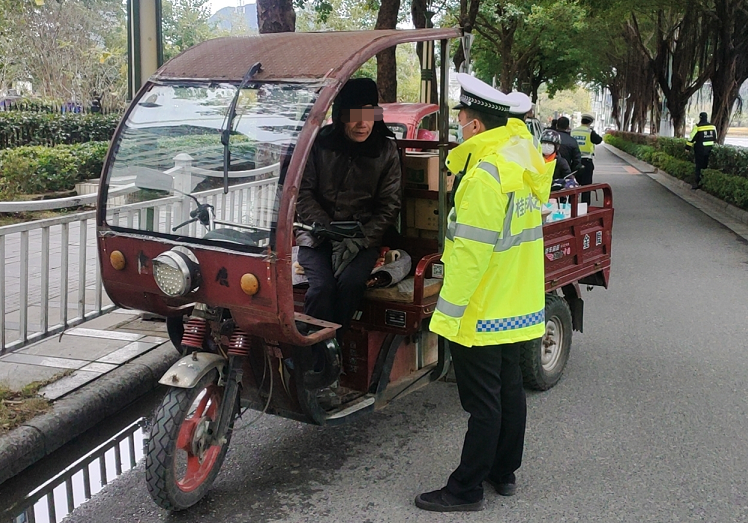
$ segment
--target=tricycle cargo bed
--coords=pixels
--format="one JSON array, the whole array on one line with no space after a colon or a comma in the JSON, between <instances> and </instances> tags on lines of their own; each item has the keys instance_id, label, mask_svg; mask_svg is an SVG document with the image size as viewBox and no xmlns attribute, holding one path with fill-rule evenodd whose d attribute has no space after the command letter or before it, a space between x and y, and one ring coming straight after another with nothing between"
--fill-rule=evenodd
<instances>
[{"instance_id":1,"label":"tricycle cargo bed","mask_svg":"<svg viewBox=\"0 0 748 523\"><path fill-rule=\"evenodd\" d=\"M572 211L571 217L562 220L546 223L543 228L544 235L545 273L546 291L549 292L575 282L583 284L603 286L607 288L611 261L611 245L613 214L612 194L611 189L607 184L596 184L555 192L551 196L558 199L568 198ZM582 193L592 191L597 197L597 206L589 206L587 214L577 216L577 205Z\"/></svg>"}]
</instances>

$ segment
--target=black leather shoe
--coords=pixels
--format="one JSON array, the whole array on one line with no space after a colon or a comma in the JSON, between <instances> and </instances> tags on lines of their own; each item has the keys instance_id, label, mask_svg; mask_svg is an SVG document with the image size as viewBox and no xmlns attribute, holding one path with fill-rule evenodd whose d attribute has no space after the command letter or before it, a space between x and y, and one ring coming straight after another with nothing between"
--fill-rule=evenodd
<instances>
[{"instance_id":1,"label":"black leather shoe","mask_svg":"<svg viewBox=\"0 0 748 523\"><path fill-rule=\"evenodd\" d=\"M415 498L415 505L419 508L424 510L440 512L475 511L483 510L484 506L484 500L482 499L476 502L468 502L458 498L449 493L445 487L439 490L420 494Z\"/></svg>"},{"instance_id":2,"label":"black leather shoe","mask_svg":"<svg viewBox=\"0 0 748 523\"><path fill-rule=\"evenodd\" d=\"M511 496L515 495L516 491L516 483L512 482L503 482L495 481L487 477L484 481L493 487L498 494L502 496Z\"/></svg>"}]
</instances>

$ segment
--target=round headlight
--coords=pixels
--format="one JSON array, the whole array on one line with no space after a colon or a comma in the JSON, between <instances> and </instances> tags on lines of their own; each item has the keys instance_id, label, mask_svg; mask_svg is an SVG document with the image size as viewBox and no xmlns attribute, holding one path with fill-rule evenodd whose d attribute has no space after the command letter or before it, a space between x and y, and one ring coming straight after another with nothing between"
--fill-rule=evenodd
<instances>
[{"instance_id":1,"label":"round headlight","mask_svg":"<svg viewBox=\"0 0 748 523\"><path fill-rule=\"evenodd\" d=\"M199 268L197 263L192 260L185 254L178 251L170 250L159 255L152 260L154 278L160 290L167 295L172 297L183 296L190 293L199 283Z\"/></svg>"}]
</instances>

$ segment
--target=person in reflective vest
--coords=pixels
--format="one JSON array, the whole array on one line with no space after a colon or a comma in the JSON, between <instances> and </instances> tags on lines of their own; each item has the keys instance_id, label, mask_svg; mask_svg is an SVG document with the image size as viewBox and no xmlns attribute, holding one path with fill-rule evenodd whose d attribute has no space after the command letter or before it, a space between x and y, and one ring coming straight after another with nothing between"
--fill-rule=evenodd
<instances>
[{"instance_id":1,"label":"person in reflective vest","mask_svg":"<svg viewBox=\"0 0 748 523\"><path fill-rule=\"evenodd\" d=\"M692 130L686 145L686 150L693 150L695 163L695 180L691 187L694 190L700 187L702 170L707 168L711 151L717 140L717 136L716 127L708 122L707 113L701 111L699 122Z\"/></svg>"},{"instance_id":2,"label":"person in reflective vest","mask_svg":"<svg viewBox=\"0 0 748 523\"><path fill-rule=\"evenodd\" d=\"M526 403L519 361L521 343L542 337L545 332L544 256L541 206L549 197L552 172L533 143L531 135L521 120L507 117L513 105L504 94L471 76L461 73L457 75L461 88L458 120L466 141L451 151L446 161L447 168L460 177L448 222L444 253L444 281L429 329L448 340L462 407L470 414L460 462L442 489L417 495L415 502L419 508L435 511L473 511L483 509L483 481L489 482L502 496L515 493L515 471L521 466L526 420Z\"/></svg>"},{"instance_id":3,"label":"person in reflective vest","mask_svg":"<svg viewBox=\"0 0 748 523\"><path fill-rule=\"evenodd\" d=\"M580 185L588 185L593 183L594 164L593 160L595 153L595 145L602 143L603 139L591 127L594 121L594 116L590 114L583 114L581 118L581 125L572 130L570 134L576 140L580 150L582 166L576 176L575 176ZM582 194L581 201L590 204L590 193L586 192Z\"/></svg>"}]
</instances>

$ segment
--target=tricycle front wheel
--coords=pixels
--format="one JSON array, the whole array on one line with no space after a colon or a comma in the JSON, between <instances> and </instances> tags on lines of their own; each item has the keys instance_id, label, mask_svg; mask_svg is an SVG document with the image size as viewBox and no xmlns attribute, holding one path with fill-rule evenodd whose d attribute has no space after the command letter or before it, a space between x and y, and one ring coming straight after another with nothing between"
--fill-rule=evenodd
<instances>
[{"instance_id":1,"label":"tricycle front wheel","mask_svg":"<svg viewBox=\"0 0 748 523\"><path fill-rule=\"evenodd\" d=\"M547 390L554 386L560 378L567 363L570 351L572 338L572 321L571 312L565 299L555 294L547 294L545 307L546 327L545 333L542 338L523 343L520 362L525 385L532 389L539 390Z\"/></svg>"},{"instance_id":2,"label":"tricycle front wheel","mask_svg":"<svg viewBox=\"0 0 748 523\"><path fill-rule=\"evenodd\" d=\"M218 474L228 448L232 430L230 425L222 444L212 446L208 443L221 407L223 388L217 386L218 373L214 370L209 373L192 389L172 388L167 394L156 412L150 436L146 458L146 479L149 492L156 503L166 510L183 510L193 505L204 497Z\"/></svg>"}]
</instances>

